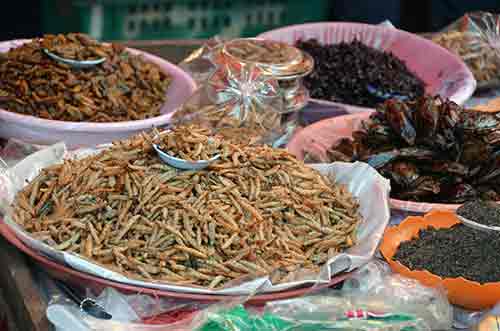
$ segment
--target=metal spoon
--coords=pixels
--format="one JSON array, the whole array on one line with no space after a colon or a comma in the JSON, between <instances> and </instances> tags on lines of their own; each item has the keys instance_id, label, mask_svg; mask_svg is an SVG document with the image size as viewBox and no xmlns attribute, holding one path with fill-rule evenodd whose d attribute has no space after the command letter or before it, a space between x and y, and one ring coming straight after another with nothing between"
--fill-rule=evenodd
<instances>
[{"instance_id":1,"label":"metal spoon","mask_svg":"<svg viewBox=\"0 0 500 331\"><path fill-rule=\"evenodd\" d=\"M476 222L463 217L457 214L456 215L457 217L461 222L464 225L474 229L486 232L495 232L500 231L500 227L496 226L489 226L482 224Z\"/></svg>"},{"instance_id":2,"label":"metal spoon","mask_svg":"<svg viewBox=\"0 0 500 331\"><path fill-rule=\"evenodd\" d=\"M373 96L383 101L390 99L396 99L402 101L408 100L408 96L403 95L398 93L392 93L384 92L378 88L372 85L368 84L366 87L367 91Z\"/></svg>"},{"instance_id":3,"label":"metal spoon","mask_svg":"<svg viewBox=\"0 0 500 331\"><path fill-rule=\"evenodd\" d=\"M222 156L218 154L211 158L207 160L201 160L195 161L191 160L187 160L175 157L162 150L158 144L153 142L159 140L161 134L167 133L167 130L161 133L154 127L155 138L154 136L152 145L155 150L162 161L167 164L175 168L182 170L199 170L203 169L207 167ZM209 138L209 144L211 138Z\"/></svg>"},{"instance_id":4,"label":"metal spoon","mask_svg":"<svg viewBox=\"0 0 500 331\"><path fill-rule=\"evenodd\" d=\"M162 150L157 144L153 144L153 147L162 161L171 166L178 169L185 170L200 170L205 168L209 166L213 162L220 158L220 153L211 158L207 160L192 161L179 158L172 156Z\"/></svg>"},{"instance_id":5,"label":"metal spoon","mask_svg":"<svg viewBox=\"0 0 500 331\"><path fill-rule=\"evenodd\" d=\"M192 161L179 158L172 156L162 150L157 144L153 143L153 147L162 161L171 166L178 169L185 170L200 170L205 168L209 166L213 162L220 158L220 153L211 158L207 160Z\"/></svg>"},{"instance_id":6,"label":"metal spoon","mask_svg":"<svg viewBox=\"0 0 500 331\"><path fill-rule=\"evenodd\" d=\"M108 320L112 319L112 315L105 311L103 307L94 300L88 297L83 297L76 291L67 286L63 283L59 281L55 280L56 286L63 292L80 307L81 310L89 315L98 319Z\"/></svg>"},{"instance_id":7,"label":"metal spoon","mask_svg":"<svg viewBox=\"0 0 500 331\"><path fill-rule=\"evenodd\" d=\"M90 68L96 66L105 62L106 58L102 57L95 60L76 60L64 58L57 55L48 50L49 49L43 48L43 52L52 59L63 64L69 65L70 66L76 69L81 69Z\"/></svg>"}]
</instances>

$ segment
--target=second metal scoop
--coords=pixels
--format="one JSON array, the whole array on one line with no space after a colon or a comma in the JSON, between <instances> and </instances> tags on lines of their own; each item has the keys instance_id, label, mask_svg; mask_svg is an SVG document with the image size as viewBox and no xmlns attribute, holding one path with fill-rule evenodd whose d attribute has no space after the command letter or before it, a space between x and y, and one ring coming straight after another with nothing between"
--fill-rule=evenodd
<instances>
[{"instance_id":1,"label":"second metal scoop","mask_svg":"<svg viewBox=\"0 0 500 331\"><path fill-rule=\"evenodd\" d=\"M105 309L93 299L86 297L81 295L76 291L67 286L63 283L59 281L55 281L56 286L65 294L72 300L77 304L78 304L80 309L84 312L98 319L108 320L112 319L112 315L105 311Z\"/></svg>"},{"instance_id":2,"label":"second metal scoop","mask_svg":"<svg viewBox=\"0 0 500 331\"><path fill-rule=\"evenodd\" d=\"M372 95L377 98L383 101L390 99L396 99L400 101L404 101L408 99L408 96L403 95L398 93L393 93L385 92L381 90L375 86L368 84L366 87L367 91Z\"/></svg>"},{"instance_id":3,"label":"second metal scoop","mask_svg":"<svg viewBox=\"0 0 500 331\"><path fill-rule=\"evenodd\" d=\"M105 62L107 58L101 58L94 60L76 60L64 58L57 55L48 50L49 49L44 48L43 51L45 54L54 60L63 64L65 64L76 69L81 69L90 68L96 66Z\"/></svg>"},{"instance_id":4,"label":"second metal scoop","mask_svg":"<svg viewBox=\"0 0 500 331\"><path fill-rule=\"evenodd\" d=\"M456 214L457 217L461 222L464 225L474 229L486 232L500 232L500 227L496 226L490 226L479 223L468 219Z\"/></svg>"},{"instance_id":5,"label":"second metal scoop","mask_svg":"<svg viewBox=\"0 0 500 331\"><path fill-rule=\"evenodd\" d=\"M220 158L220 153L211 158L207 160L192 161L179 158L172 156L162 150L157 144L153 143L152 145L155 150L162 161L171 166L178 169L185 170L200 170L205 168L209 166L213 162Z\"/></svg>"}]
</instances>

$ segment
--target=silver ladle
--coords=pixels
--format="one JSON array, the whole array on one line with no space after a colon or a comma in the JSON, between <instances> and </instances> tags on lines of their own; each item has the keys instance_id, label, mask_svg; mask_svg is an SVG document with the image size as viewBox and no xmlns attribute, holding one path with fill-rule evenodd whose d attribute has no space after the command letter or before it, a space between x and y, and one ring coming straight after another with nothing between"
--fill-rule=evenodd
<instances>
[{"instance_id":1,"label":"silver ladle","mask_svg":"<svg viewBox=\"0 0 500 331\"><path fill-rule=\"evenodd\" d=\"M468 219L464 217L457 214L456 215L457 217L460 221L464 225L474 229L486 232L500 232L500 227L496 226L490 226L479 223Z\"/></svg>"},{"instance_id":2,"label":"silver ladle","mask_svg":"<svg viewBox=\"0 0 500 331\"><path fill-rule=\"evenodd\" d=\"M157 153L160 159L165 163L175 168L182 170L201 170L207 167L212 163L221 157L220 153L211 158L207 160L199 160L195 161L191 160L187 160L169 155L168 153L161 149L159 145L153 142L152 146ZM153 140L156 141L159 137L158 132Z\"/></svg>"},{"instance_id":3,"label":"silver ladle","mask_svg":"<svg viewBox=\"0 0 500 331\"><path fill-rule=\"evenodd\" d=\"M76 60L64 58L58 55L53 53L47 49L43 47L43 52L49 57L54 60L58 62L69 66L76 69L84 69L93 67L103 63L107 60L103 57L95 60Z\"/></svg>"}]
</instances>

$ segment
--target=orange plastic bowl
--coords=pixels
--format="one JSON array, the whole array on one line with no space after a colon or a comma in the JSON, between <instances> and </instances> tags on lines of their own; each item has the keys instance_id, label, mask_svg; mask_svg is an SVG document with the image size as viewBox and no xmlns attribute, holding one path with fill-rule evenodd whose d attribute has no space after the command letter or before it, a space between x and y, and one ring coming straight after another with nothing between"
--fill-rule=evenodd
<instances>
[{"instance_id":1,"label":"orange plastic bowl","mask_svg":"<svg viewBox=\"0 0 500 331\"><path fill-rule=\"evenodd\" d=\"M449 228L460 222L453 212L445 211L433 211L423 216L412 216L407 218L397 226L391 227L386 230L380 247L380 251L391 267L394 272L397 272L407 277L419 280L422 284L432 287L442 287L446 289L449 301L453 304L469 309L478 310L489 308L493 306L500 301L500 282L488 283L482 284L462 278L443 278L431 273L426 270L411 270L393 259L394 256L401 242L407 241L418 237L419 230L428 228L430 226L437 228Z\"/></svg>"}]
</instances>

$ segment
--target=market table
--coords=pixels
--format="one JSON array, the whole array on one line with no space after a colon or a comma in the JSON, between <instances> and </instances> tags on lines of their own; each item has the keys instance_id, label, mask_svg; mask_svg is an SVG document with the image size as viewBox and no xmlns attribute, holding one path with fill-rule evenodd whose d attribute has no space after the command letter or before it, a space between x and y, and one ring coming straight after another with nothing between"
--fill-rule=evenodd
<instances>
[{"instance_id":1,"label":"market table","mask_svg":"<svg viewBox=\"0 0 500 331\"><path fill-rule=\"evenodd\" d=\"M41 288L35 273L41 271L34 268L27 257L7 242L4 238L0 236L0 261L4 261L4 267L0 269L0 313L3 311L12 326L8 331L15 330L51 330L52 328L46 317L47 300ZM124 43L128 46L143 50L166 59L171 62L178 63L202 44L203 40L168 40L164 41L137 41ZM324 115L321 108L316 108L313 116L300 118L300 124L306 125L312 121L320 120ZM2 297L9 305L2 305ZM0 331L3 331L2 327L0 323Z\"/></svg>"},{"instance_id":2,"label":"market table","mask_svg":"<svg viewBox=\"0 0 500 331\"><path fill-rule=\"evenodd\" d=\"M4 264L0 271L0 321L5 315L9 323L9 331L20 330L26 331L30 330L37 331L44 331L53 329L46 317L47 300L42 290L38 285L39 283L35 273L40 271L33 268L28 258L11 245L2 237L0 237L0 260ZM175 41L150 41L130 42L125 44L130 47L137 48L159 56L172 62L177 63L202 44L203 40L177 40ZM4 331L2 328L2 323L0 323L0 331Z\"/></svg>"},{"instance_id":3,"label":"market table","mask_svg":"<svg viewBox=\"0 0 500 331\"><path fill-rule=\"evenodd\" d=\"M9 330L53 330L45 315L48 302L43 290L39 284L39 280L36 274L44 271L38 270L31 264L29 259L0 236L0 260L5 264L0 270L0 313L0 319L6 315L10 326ZM168 41L144 41L126 42L127 46L143 50L159 56L172 62L177 63L202 44L204 40L180 40ZM321 108L314 108L308 115L299 117L299 124L304 126L325 116ZM497 93L490 93L477 98L473 98L468 104L475 104L494 97ZM405 215L396 215L394 222L401 220ZM3 323L0 323L0 331L2 331Z\"/></svg>"}]
</instances>

